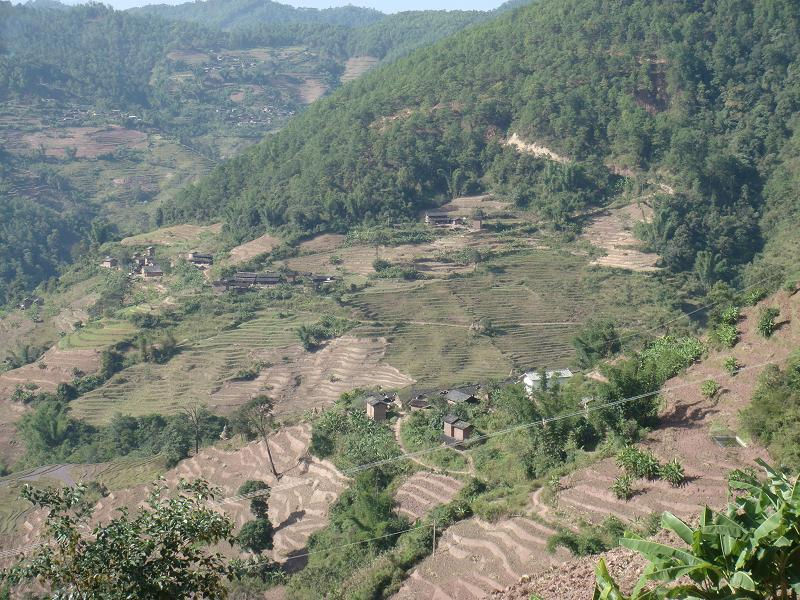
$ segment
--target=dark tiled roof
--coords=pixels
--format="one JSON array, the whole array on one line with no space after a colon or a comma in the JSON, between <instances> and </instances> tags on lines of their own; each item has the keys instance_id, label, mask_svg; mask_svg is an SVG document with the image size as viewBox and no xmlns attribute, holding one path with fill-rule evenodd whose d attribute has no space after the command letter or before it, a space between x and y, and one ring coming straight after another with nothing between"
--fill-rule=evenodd
<instances>
[{"instance_id":1,"label":"dark tiled roof","mask_svg":"<svg viewBox=\"0 0 800 600\"><path fill-rule=\"evenodd\" d=\"M472 427L471 424L467 422L462 420L458 420L457 422L451 424L454 428L463 430Z\"/></svg>"},{"instance_id":2,"label":"dark tiled roof","mask_svg":"<svg viewBox=\"0 0 800 600\"><path fill-rule=\"evenodd\" d=\"M460 421L459 417L455 416L457 415L447 414L443 419L444 423L453 424L454 424Z\"/></svg>"},{"instance_id":3,"label":"dark tiled roof","mask_svg":"<svg viewBox=\"0 0 800 600\"><path fill-rule=\"evenodd\" d=\"M445 396L448 401L459 403L467 401L475 397L470 393L466 393L460 390L450 390Z\"/></svg>"}]
</instances>

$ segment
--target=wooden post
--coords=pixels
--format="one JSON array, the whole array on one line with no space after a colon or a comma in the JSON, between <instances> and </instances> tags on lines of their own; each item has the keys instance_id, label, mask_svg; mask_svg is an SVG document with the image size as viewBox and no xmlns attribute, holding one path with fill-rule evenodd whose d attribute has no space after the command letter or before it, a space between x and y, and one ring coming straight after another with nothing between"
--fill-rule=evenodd
<instances>
[{"instance_id":1,"label":"wooden post","mask_svg":"<svg viewBox=\"0 0 800 600\"><path fill-rule=\"evenodd\" d=\"M432 557L435 553L436 549L436 522L434 518L433 525L432 546Z\"/></svg>"}]
</instances>

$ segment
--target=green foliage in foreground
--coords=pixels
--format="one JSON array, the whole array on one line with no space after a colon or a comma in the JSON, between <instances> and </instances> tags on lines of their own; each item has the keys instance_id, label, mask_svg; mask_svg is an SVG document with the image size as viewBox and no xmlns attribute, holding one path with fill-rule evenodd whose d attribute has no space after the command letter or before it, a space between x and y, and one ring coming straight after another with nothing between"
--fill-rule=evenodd
<instances>
[{"instance_id":1,"label":"green foliage in foreground","mask_svg":"<svg viewBox=\"0 0 800 600\"><path fill-rule=\"evenodd\" d=\"M748 433L767 448L773 458L796 472L800 471L800 355L795 354L783 370L775 365L767 365L760 377L750 405L742 411L741 420Z\"/></svg>"},{"instance_id":2,"label":"green foliage in foreground","mask_svg":"<svg viewBox=\"0 0 800 600\"><path fill-rule=\"evenodd\" d=\"M225 580L235 577L235 570L222 556L211 550L217 543L231 540L233 524L229 517L207 507L206 502L214 493L204 481L181 485L180 492L166 496L164 486L155 485L144 509L132 514L125 509L108 523L90 530L84 527L92 511L83 500L86 489L81 486L56 490L38 490L27 486L22 495L36 507L50 511L45 523L45 534L50 542L35 550L30 559L2 572L5 582L15 585L36 580L50 586L57 598L81 598L103 600L182 598L226 598Z\"/></svg>"},{"instance_id":3,"label":"green foliage in foreground","mask_svg":"<svg viewBox=\"0 0 800 600\"><path fill-rule=\"evenodd\" d=\"M624 595L610 576L603 561L598 564L594 600L654 600L664 598L679 598L683 600L708 600L749 599L795 600L800 592L800 479L790 479L759 460L767 475L764 484L748 478L734 483L737 489L744 491L717 514L706 507L701 514L698 527L693 528L670 513L664 513L661 524L684 541L688 548L674 548L631 535L619 541L622 545L639 552L650 561L631 596ZM656 583L655 589L645 589L651 583ZM686 577L690 582L678 581Z\"/></svg>"}]
</instances>

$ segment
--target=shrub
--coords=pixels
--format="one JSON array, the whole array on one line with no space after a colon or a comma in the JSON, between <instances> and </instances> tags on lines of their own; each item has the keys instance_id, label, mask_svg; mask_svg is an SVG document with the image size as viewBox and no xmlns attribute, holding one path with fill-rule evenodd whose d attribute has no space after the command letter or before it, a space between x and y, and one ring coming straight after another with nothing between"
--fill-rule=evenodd
<instances>
[{"instance_id":1,"label":"shrub","mask_svg":"<svg viewBox=\"0 0 800 600\"><path fill-rule=\"evenodd\" d=\"M746 305L751 306L755 306L756 304L767 296L767 291L762 288L754 288L745 295L744 299Z\"/></svg>"},{"instance_id":2,"label":"shrub","mask_svg":"<svg viewBox=\"0 0 800 600\"><path fill-rule=\"evenodd\" d=\"M724 346L728 348L733 348L739 340L739 334L737 326L725 323L721 323L715 327L713 332L715 339L719 341Z\"/></svg>"},{"instance_id":3,"label":"shrub","mask_svg":"<svg viewBox=\"0 0 800 600\"><path fill-rule=\"evenodd\" d=\"M653 479L657 477L659 472L659 464L656 458L650 451L644 450L640 450L632 446L628 446L619 453L617 459L617 464L625 470L628 475L635 478L640 478Z\"/></svg>"},{"instance_id":4,"label":"shrub","mask_svg":"<svg viewBox=\"0 0 800 600\"><path fill-rule=\"evenodd\" d=\"M733 376L737 373L741 366L735 357L729 355L723 362L723 367L729 375Z\"/></svg>"},{"instance_id":5,"label":"shrub","mask_svg":"<svg viewBox=\"0 0 800 600\"><path fill-rule=\"evenodd\" d=\"M266 482L259 480L248 480L240 486L237 492L240 495L248 495L259 492L262 493L250 499L250 509L252 514L257 518L267 518L268 514L269 486Z\"/></svg>"},{"instance_id":6,"label":"shrub","mask_svg":"<svg viewBox=\"0 0 800 600\"><path fill-rule=\"evenodd\" d=\"M711 379L703 381L700 387L701 394L705 397L710 398L716 395L720 391L721 387L717 382Z\"/></svg>"},{"instance_id":7,"label":"shrub","mask_svg":"<svg viewBox=\"0 0 800 600\"><path fill-rule=\"evenodd\" d=\"M673 459L660 467L659 474L661 478L669 483L674 487L680 487L685 481L685 477L684 468L677 459Z\"/></svg>"},{"instance_id":8,"label":"shrub","mask_svg":"<svg viewBox=\"0 0 800 600\"><path fill-rule=\"evenodd\" d=\"M779 309L773 307L767 308L765 307L760 310L757 326L757 330L763 337L768 338L774 333L776 327L775 320L779 315L780 313Z\"/></svg>"},{"instance_id":9,"label":"shrub","mask_svg":"<svg viewBox=\"0 0 800 600\"><path fill-rule=\"evenodd\" d=\"M634 496L633 485L634 479L627 473L616 478L613 483L611 489L616 498L627 501Z\"/></svg>"},{"instance_id":10,"label":"shrub","mask_svg":"<svg viewBox=\"0 0 800 600\"><path fill-rule=\"evenodd\" d=\"M738 306L730 307L722 312L719 319L721 323L731 325L735 325L739 320L741 316L741 312Z\"/></svg>"}]
</instances>

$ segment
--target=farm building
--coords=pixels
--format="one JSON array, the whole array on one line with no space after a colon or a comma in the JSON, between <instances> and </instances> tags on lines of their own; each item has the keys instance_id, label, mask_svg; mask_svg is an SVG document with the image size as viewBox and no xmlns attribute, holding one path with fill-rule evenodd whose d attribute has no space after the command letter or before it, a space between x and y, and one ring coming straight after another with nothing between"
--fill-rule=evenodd
<instances>
[{"instance_id":1,"label":"farm building","mask_svg":"<svg viewBox=\"0 0 800 600\"><path fill-rule=\"evenodd\" d=\"M425 410L430 408L431 406L430 402L423 397L419 396L409 401L408 406L412 412L417 411Z\"/></svg>"},{"instance_id":2,"label":"farm building","mask_svg":"<svg viewBox=\"0 0 800 600\"><path fill-rule=\"evenodd\" d=\"M472 434L473 430L473 426L467 422L454 415L450 414L444 417L443 422L443 434L446 439L444 441L454 440L460 442L467 440Z\"/></svg>"},{"instance_id":3,"label":"farm building","mask_svg":"<svg viewBox=\"0 0 800 600\"><path fill-rule=\"evenodd\" d=\"M213 255L204 253L194 252L190 252L187 256L187 260L192 264L199 267L213 265Z\"/></svg>"},{"instance_id":4,"label":"farm building","mask_svg":"<svg viewBox=\"0 0 800 600\"><path fill-rule=\"evenodd\" d=\"M574 374L568 369L560 369L558 370L549 370L545 372L546 382L547 386L552 386L558 384L562 384L569 380ZM541 372L533 371L523 374L522 381L525 386L526 390L530 395L534 390L542 389L542 376Z\"/></svg>"},{"instance_id":5,"label":"farm building","mask_svg":"<svg viewBox=\"0 0 800 600\"><path fill-rule=\"evenodd\" d=\"M162 269L159 265L153 263L144 265L141 269L141 273L142 277L147 278L155 278L162 277L164 273Z\"/></svg>"},{"instance_id":6,"label":"farm building","mask_svg":"<svg viewBox=\"0 0 800 600\"><path fill-rule=\"evenodd\" d=\"M450 390L445 394L445 398L449 404L454 405L465 403L477 403L478 399L474 394L473 390L469 389L460 390L455 388L454 390Z\"/></svg>"},{"instance_id":7,"label":"farm building","mask_svg":"<svg viewBox=\"0 0 800 600\"><path fill-rule=\"evenodd\" d=\"M382 421L386 419L387 411L389 404L386 399L375 397L374 396L367 398L366 405L367 416L374 421Z\"/></svg>"},{"instance_id":8,"label":"farm building","mask_svg":"<svg viewBox=\"0 0 800 600\"><path fill-rule=\"evenodd\" d=\"M41 306L43 303L43 298L36 296L26 297L18 304L18 308L22 310L26 310L34 305Z\"/></svg>"},{"instance_id":9,"label":"farm building","mask_svg":"<svg viewBox=\"0 0 800 600\"><path fill-rule=\"evenodd\" d=\"M330 283L336 281L337 277L333 275L319 274L311 274L311 280L314 285L320 285L326 283Z\"/></svg>"},{"instance_id":10,"label":"farm building","mask_svg":"<svg viewBox=\"0 0 800 600\"><path fill-rule=\"evenodd\" d=\"M225 290L236 290L240 291L255 288L281 284L284 278L278 273L236 272L233 277L222 280L218 283L224 286Z\"/></svg>"},{"instance_id":11,"label":"farm building","mask_svg":"<svg viewBox=\"0 0 800 600\"><path fill-rule=\"evenodd\" d=\"M447 212L441 211L428 211L425 215L425 223L435 227L450 227L452 228L463 224L463 218L457 216Z\"/></svg>"},{"instance_id":12,"label":"farm building","mask_svg":"<svg viewBox=\"0 0 800 600\"><path fill-rule=\"evenodd\" d=\"M117 268L118 264L118 259L108 256L106 256L101 263L101 267L112 269Z\"/></svg>"}]
</instances>

